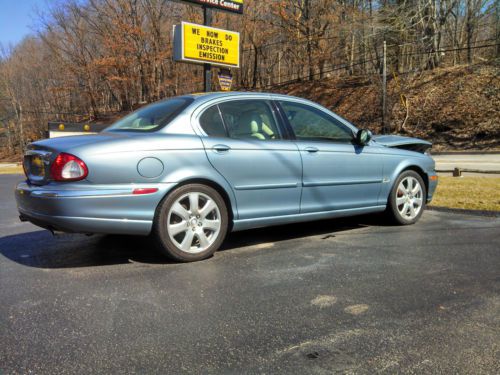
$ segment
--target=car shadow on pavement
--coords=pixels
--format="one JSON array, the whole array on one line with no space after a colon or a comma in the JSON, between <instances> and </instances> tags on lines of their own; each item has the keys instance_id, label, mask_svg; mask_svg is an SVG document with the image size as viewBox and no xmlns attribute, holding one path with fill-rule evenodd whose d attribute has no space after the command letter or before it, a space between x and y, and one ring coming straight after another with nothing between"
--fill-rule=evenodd
<instances>
[{"instance_id":1,"label":"car shadow on pavement","mask_svg":"<svg viewBox=\"0 0 500 375\"><path fill-rule=\"evenodd\" d=\"M24 266L40 268L67 268L90 267L134 263L157 264L174 264L158 252L151 240L147 237L134 236L102 235L87 236L78 234L66 234L55 237L45 230L29 232L6 236L0 238L0 254L9 259ZM343 232L370 226L377 226L386 225L379 215L367 215L363 216L284 225L244 231L229 234L219 251L232 250L264 243L285 241L293 239L319 235L332 236L337 232Z\"/></svg>"},{"instance_id":2,"label":"car shadow on pavement","mask_svg":"<svg viewBox=\"0 0 500 375\"><path fill-rule=\"evenodd\" d=\"M363 216L351 217L316 221L275 226L256 229L232 233L228 237L219 251L229 250L256 245L264 243L271 243L306 237L322 235L330 237L333 237L335 232L343 232L370 226L375 226L386 225L380 219L380 215L365 215Z\"/></svg>"}]
</instances>

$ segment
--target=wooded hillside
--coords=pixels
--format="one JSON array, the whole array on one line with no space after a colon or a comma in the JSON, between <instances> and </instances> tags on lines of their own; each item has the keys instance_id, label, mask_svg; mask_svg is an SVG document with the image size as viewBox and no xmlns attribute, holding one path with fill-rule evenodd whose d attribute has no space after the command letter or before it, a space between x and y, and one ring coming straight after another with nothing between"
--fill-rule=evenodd
<instances>
[{"instance_id":1,"label":"wooded hillside","mask_svg":"<svg viewBox=\"0 0 500 375\"><path fill-rule=\"evenodd\" d=\"M241 32L242 48L241 69L233 71L236 90L282 91L319 100L358 125L380 130L384 120L388 131L418 134L428 117L414 117L425 108L432 108L436 111L456 111L468 119L465 123L484 127L487 137L498 131L498 104L499 100L498 65L500 54L500 0L408 0L404 1L344 0L245 0L244 16L214 11L214 26ZM37 33L12 48L3 47L0 62L0 126L4 153L19 153L28 141L42 137L48 120L92 121L120 111L129 111L146 103L170 96L202 91L203 85L202 67L172 62L172 26L183 21L202 23L202 8L177 1L158 0L67 0L50 2L50 6L37 12ZM464 86L469 92L482 91L475 99L497 104L488 114L489 122L470 117L456 100ZM465 147L452 133L464 120L448 114L449 121L431 125L440 144L451 147ZM384 42L385 40L389 86L386 115L383 120L381 100ZM341 106L348 94L353 106L367 103L355 113ZM439 84L431 92L432 80L439 75ZM462 100L473 100L468 93ZM480 87L470 87L476 81ZM445 92L443 87L454 88ZM334 86L335 94L329 94Z\"/></svg>"}]
</instances>

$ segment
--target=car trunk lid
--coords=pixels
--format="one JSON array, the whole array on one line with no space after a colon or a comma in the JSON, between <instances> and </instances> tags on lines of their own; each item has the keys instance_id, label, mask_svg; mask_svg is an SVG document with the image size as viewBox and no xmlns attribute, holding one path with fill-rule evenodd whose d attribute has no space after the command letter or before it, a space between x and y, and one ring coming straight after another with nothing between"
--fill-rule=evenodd
<instances>
[{"instance_id":1,"label":"car trunk lid","mask_svg":"<svg viewBox=\"0 0 500 375\"><path fill-rule=\"evenodd\" d=\"M35 185L42 185L46 184L51 180L50 169L53 162L59 153L64 152L72 154L77 153L77 148L92 143L98 143L112 139L125 137L124 135L112 133L101 133L103 134L63 137L47 139L36 142L29 145L25 153L23 163L24 170L29 182Z\"/></svg>"}]
</instances>

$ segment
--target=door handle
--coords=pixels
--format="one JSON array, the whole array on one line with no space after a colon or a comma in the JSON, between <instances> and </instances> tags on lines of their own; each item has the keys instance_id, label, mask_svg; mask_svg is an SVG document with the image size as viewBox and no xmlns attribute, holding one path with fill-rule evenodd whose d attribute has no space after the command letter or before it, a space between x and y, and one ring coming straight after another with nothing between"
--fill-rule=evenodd
<instances>
[{"instance_id":1,"label":"door handle","mask_svg":"<svg viewBox=\"0 0 500 375\"><path fill-rule=\"evenodd\" d=\"M304 150L310 153L315 153L319 151L319 149L315 147L306 147Z\"/></svg>"},{"instance_id":2,"label":"door handle","mask_svg":"<svg viewBox=\"0 0 500 375\"><path fill-rule=\"evenodd\" d=\"M229 151L231 148L229 146L222 144L216 144L218 145L214 145L212 148L214 151L220 153Z\"/></svg>"}]
</instances>

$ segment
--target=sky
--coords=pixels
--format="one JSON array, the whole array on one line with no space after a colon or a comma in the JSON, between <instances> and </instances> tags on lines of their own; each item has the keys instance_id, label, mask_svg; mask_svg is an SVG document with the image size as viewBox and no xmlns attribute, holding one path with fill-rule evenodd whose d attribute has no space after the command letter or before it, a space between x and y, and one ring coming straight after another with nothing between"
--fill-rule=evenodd
<instances>
[{"instance_id":1,"label":"sky","mask_svg":"<svg viewBox=\"0 0 500 375\"><path fill-rule=\"evenodd\" d=\"M46 0L0 0L0 44L7 46L10 44L14 45L21 41L26 36L33 31L29 28L35 24L35 8L43 9L46 4Z\"/></svg>"}]
</instances>

